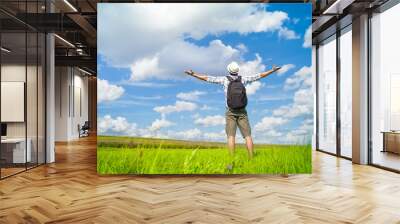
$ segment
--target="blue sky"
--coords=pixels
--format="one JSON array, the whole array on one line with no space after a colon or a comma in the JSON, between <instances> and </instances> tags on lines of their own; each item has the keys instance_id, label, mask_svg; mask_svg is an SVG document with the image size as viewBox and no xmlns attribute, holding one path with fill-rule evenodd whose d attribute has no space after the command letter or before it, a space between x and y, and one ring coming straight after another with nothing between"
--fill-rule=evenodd
<instances>
[{"instance_id":1,"label":"blue sky","mask_svg":"<svg viewBox=\"0 0 400 224\"><path fill-rule=\"evenodd\" d=\"M255 141L259 143L297 143L309 141L312 132L313 102L311 68L311 48L310 44L311 4L115 4L99 4L98 19L98 123L100 134L121 135L213 141L225 141L224 124L225 101L222 86L208 83L187 76L182 72L187 69L215 76L226 75L226 65L233 60L240 64L240 75L250 75L271 69L272 64L283 66L280 73L275 74L251 84L247 87L249 102L247 109Z\"/></svg>"}]
</instances>

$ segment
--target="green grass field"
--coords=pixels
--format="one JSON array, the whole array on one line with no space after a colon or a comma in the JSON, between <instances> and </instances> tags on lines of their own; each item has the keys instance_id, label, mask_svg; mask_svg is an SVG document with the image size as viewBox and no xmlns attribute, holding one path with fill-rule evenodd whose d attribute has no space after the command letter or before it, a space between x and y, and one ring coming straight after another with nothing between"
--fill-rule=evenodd
<instances>
[{"instance_id":1,"label":"green grass field","mask_svg":"<svg viewBox=\"0 0 400 224\"><path fill-rule=\"evenodd\" d=\"M203 142L173 140L161 139L106 136L105 136L98 136L97 163L97 169L99 174L286 174L311 173L311 145L269 145L265 144L255 145L255 154L252 160L248 159L246 148L242 145L237 146L234 157L230 156L225 144L221 143Z\"/></svg>"}]
</instances>

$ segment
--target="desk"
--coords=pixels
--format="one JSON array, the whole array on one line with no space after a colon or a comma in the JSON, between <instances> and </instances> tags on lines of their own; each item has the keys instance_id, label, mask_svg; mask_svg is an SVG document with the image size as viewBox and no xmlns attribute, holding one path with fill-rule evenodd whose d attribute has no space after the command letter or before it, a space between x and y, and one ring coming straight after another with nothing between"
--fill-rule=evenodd
<instances>
[{"instance_id":1,"label":"desk","mask_svg":"<svg viewBox=\"0 0 400 224\"><path fill-rule=\"evenodd\" d=\"M382 152L390 152L398 154L400 154L400 132L394 132L389 131L385 132L381 132L383 133L383 148Z\"/></svg>"},{"instance_id":2,"label":"desk","mask_svg":"<svg viewBox=\"0 0 400 224\"><path fill-rule=\"evenodd\" d=\"M5 158L7 162L12 163L22 163L31 162L31 140L29 137L27 140L28 143L25 152L25 138L4 138L6 139L1 139L2 151L2 157L4 158ZM4 154L6 155L3 157L3 153Z\"/></svg>"}]
</instances>

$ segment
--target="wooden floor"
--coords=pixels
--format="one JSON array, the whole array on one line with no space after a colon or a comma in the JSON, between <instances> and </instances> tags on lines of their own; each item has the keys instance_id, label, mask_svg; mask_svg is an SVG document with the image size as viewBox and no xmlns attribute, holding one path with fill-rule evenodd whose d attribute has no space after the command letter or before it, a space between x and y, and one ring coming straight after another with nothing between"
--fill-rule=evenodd
<instances>
[{"instance_id":1,"label":"wooden floor","mask_svg":"<svg viewBox=\"0 0 400 224\"><path fill-rule=\"evenodd\" d=\"M2 178L5 177L10 176L17 173L25 171L26 169L25 167L21 168L23 167L16 167L18 168L12 167L8 167L6 168L1 168L1 172Z\"/></svg>"},{"instance_id":2,"label":"wooden floor","mask_svg":"<svg viewBox=\"0 0 400 224\"><path fill-rule=\"evenodd\" d=\"M40 167L0 181L0 223L184 223L386 223L400 223L400 175L368 166L351 165L351 162L318 152L314 153L313 166L314 173L310 175L295 175L287 177L275 176L194 176L188 177L166 176L149 177L127 176L97 176L96 171L96 147L94 138L87 138L83 141L57 145L56 163Z\"/></svg>"},{"instance_id":3,"label":"wooden floor","mask_svg":"<svg viewBox=\"0 0 400 224\"><path fill-rule=\"evenodd\" d=\"M395 153L387 152L375 151L373 155L373 159L374 163L382 166L391 168L396 170L400 170L400 155Z\"/></svg>"}]
</instances>

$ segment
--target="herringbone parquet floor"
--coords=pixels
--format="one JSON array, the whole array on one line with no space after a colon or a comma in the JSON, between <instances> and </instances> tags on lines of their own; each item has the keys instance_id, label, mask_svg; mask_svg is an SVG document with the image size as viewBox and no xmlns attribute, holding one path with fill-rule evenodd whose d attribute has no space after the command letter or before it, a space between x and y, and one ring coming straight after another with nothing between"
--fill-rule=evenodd
<instances>
[{"instance_id":1,"label":"herringbone parquet floor","mask_svg":"<svg viewBox=\"0 0 400 224\"><path fill-rule=\"evenodd\" d=\"M86 138L85 140L57 145L57 163L40 167L7 179L0 181L0 223L179 223L356 223L400 223L400 175L368 166L351 165L351 162L318 152L313 153L314 174L310 175L276 176L189 176L97 176L96 171L96 147L94 138Z\"/></svg>"}]
</instances>

